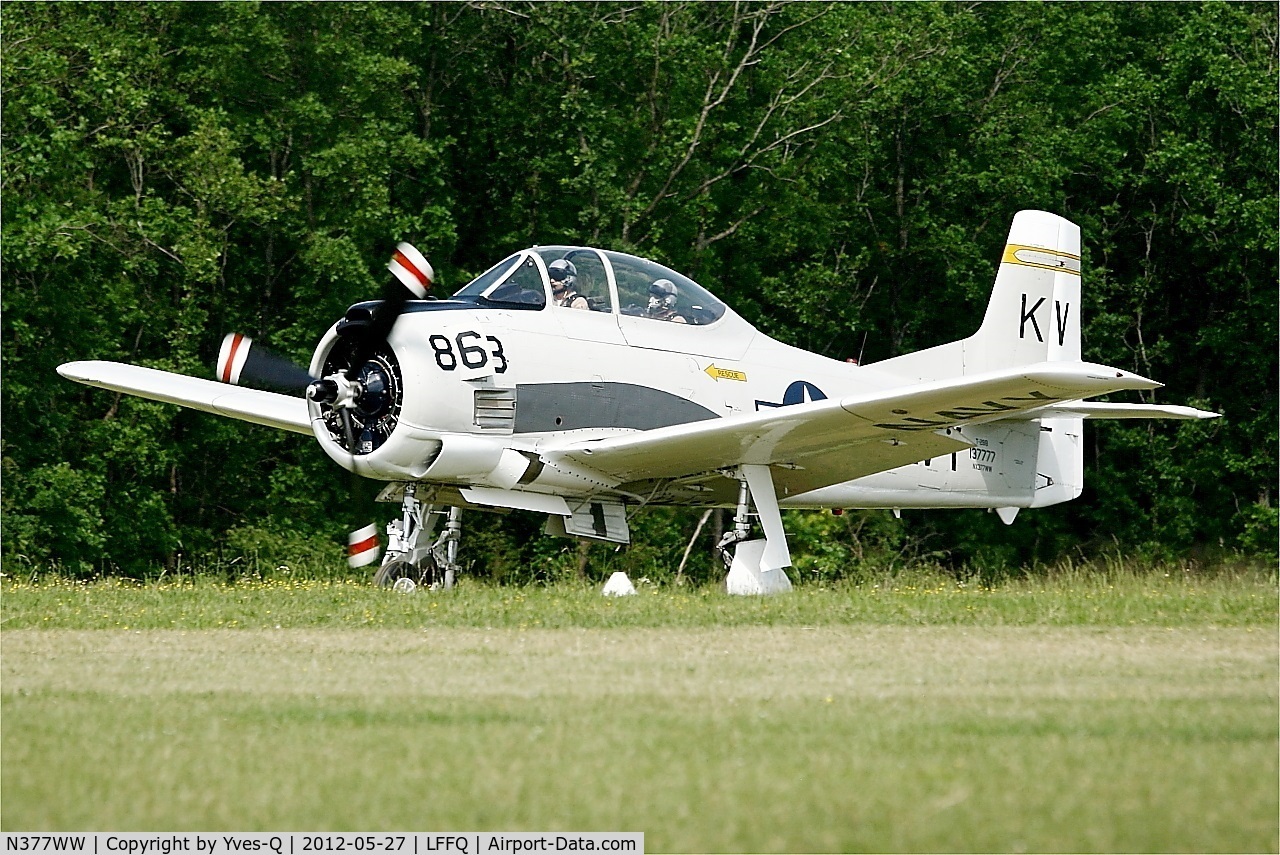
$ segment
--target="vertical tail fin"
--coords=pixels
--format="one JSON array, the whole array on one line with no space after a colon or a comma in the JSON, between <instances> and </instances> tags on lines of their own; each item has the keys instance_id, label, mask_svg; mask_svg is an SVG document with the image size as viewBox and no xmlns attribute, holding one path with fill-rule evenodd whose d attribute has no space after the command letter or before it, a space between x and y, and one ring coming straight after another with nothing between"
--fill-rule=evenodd
<instances>
[{"instance_id":1,"label":"vertical tail fin","mask_svg":"<svg viewBox=\"0 0 1280 855\"><path fill-rule=\"evenodd\" d=\"M1015 216L1003 253L984 320L977 333L965 341L964 374L1038 362L1080 359L1080 227L1054 214L1038 211L1021 211Z\"/></svg>"},{"instance_id":2,"label":"vertical tail fin","mask_svg":"<svg viewBox=\"0 0 1280 855\"><path fill-rule=\"evenodd\" d=\"M1014 218L983 324L975 335L965 341L965 372L992 370L1028 362L1051 361L1081 361L1081 243L1079 226L1063 218L1041 211L1021 211ZM1031 507L1042 507L1078 498L1083 488L1083 419L1076 417L1041 418L1036 463L1035 489Z\"/></svg>"},{"instance_id":3,"label":"vertical tail fin","mask_svg":"<svg viewBox=\"0 0 1280 855\"><path fill-rule=\"evenodd\" d=\"M1080 229L1076 224L1048 212L1028 210L1016 213L1003 251L994 285L981 327L969 338L888 360L875 367L915 379L931 380L976 374L1008 367L1051 361L1079 361L1080 351Z\"/></svg>"}]
</instances>

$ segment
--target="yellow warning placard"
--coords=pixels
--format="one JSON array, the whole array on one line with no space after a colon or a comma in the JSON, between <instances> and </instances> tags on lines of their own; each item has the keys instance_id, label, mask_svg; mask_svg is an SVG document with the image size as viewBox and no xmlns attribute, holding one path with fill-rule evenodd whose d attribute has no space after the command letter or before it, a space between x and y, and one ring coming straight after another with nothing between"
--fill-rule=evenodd
<instances>
[{"instance_id":1,"label":"yellow warning placard","mask_svg":"<svg viewBox=\"0 0 1280 855\"><path fill-rule=\"evenodd\" d=\"M724 368L711 364L705 369L705 373L714 379L719 380L723 379L727 380L744 381L748 380L745 372Z\"/></svg>"}]
</instances>

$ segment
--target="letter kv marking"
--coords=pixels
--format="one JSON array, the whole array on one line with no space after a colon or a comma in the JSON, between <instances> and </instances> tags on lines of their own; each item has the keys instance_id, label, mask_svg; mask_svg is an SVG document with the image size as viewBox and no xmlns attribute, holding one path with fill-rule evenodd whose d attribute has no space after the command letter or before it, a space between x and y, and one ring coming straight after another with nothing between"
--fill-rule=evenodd
<instances>
[{"instance_id":1,"label":"letter kv marking","mask_svg":"<svg viewBox=\"0 0 1280 855\"><path fill-rule=\"evenodd\" d=\"M1029 320L1034 329L1038 341L1043 343L1044 339L1035 316L1035 313L1045 301L1046 297L1040 297L1028 312L1027 307L1027 293L1022 293L1022 306L1019 337L1025 339L1025 327Z\"/></svg>"}]
</instances>

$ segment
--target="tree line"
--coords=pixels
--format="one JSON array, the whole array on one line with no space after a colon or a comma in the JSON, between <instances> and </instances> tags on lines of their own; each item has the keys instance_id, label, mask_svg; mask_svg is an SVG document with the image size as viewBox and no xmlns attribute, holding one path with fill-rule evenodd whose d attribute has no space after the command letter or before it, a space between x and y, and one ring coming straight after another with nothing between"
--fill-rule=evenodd
<instances>
[{"instance_id":1,"label":"tree line","mask_svg":"<svg viewBox=\"0 0 1280 855\"><path fill-rule=\"evenodd\" d=\"M1165 557L1277 553L1277 13L1274 4L736 3L16 3L0 7L3 378L3 560L87 573L152 574L204 556L282 555L313 548L335 554L351 516L348 479L304 438L73 385L54 374L62 361L109 358L208 377L223 334L241 330L305 364L321 332L352 303L378 294L395 240L410 240L427 253L447 294L514 249L536 243L596 244L655 258L698 279L772 337L837 358L880 359L968 335L979 323L1012 213L1038 207L1073 219L1084 231L1084 358L1134 370L1168 384L1142 400L1189 404L1225 413L1209 423L1089 423L1086 494L1074 503L1023 515L1008 529L981 511L793 516L796 566L835 576L878 553L930 556L953 567L1044 562L1108 550ZM621 555L597 546L566 555L532 535L540 520L469 514L474 573L522 579L567 562L671 573L699 514L665 509L636 519L637 544ZM708 549L697 549L690 573L713 574Z\"/></svg>"}]
</instances>

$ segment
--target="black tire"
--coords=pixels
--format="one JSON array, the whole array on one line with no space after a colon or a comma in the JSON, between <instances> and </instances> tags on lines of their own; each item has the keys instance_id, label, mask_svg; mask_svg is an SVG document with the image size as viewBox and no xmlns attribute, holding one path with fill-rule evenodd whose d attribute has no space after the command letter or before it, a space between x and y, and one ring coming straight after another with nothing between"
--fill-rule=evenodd
<instances>
[{"instance_id":1,"label":"black tire","mask_svg":"<svg viewBox=\"0 0 1280 855\"><path fill-rule=\"evenodd\" d=\"M381 587L393 587L401 578L408 578L417 585L429 588L433 585L445 585L445 574L437 565L433 557L429 556L418 567L404 559L396 558L384 565L375 573L374 584Z\"/></svg>"},{"instance_id":2,"label":"black tire","mask_svg":"<svg viewBox=\"0 0 1280 855\"><path fill-rule=\"evenodd\" d=\"M379 567L374 577L374 585L381 587L391 587L401 578L408 577L413 578L415 571L410 563L402 559L395 559Z\"/></svg>"}]
</instances>

